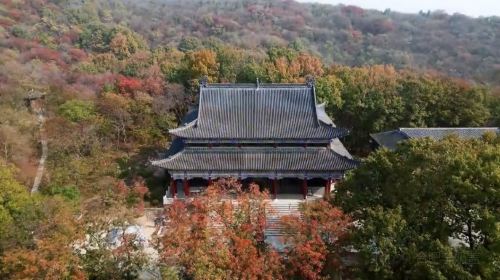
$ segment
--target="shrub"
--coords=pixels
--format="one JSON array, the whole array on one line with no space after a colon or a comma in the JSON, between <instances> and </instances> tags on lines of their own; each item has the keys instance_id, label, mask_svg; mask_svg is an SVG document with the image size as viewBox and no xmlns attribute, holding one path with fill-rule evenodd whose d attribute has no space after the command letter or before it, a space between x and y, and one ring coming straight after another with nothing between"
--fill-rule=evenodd
<instances>
[{"instance_id":1,"label":"shrub","mask_svg":"<svg viewBox=\"0 0 500 280\"><path fill-rule=\"evenodd\" d=\"M93 103L88 101L78 100L69 100L60 106L58 111L61 116L66 119L72 122L76 122L85 121L92 119L96 114L95 107Z\"/></svg>"}]
</instances>

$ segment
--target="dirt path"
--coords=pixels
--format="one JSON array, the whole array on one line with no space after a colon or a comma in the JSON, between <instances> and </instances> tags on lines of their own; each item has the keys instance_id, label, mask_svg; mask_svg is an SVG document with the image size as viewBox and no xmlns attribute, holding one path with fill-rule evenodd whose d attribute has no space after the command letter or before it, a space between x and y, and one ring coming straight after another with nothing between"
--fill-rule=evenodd
<instances>
[{"instance_id":1,"label":"dirt path","mask_svg":"<svg viewBox=\"0 0 500 280\"><path fill-rule=\"evenodd\" d=\"M48 144L47 137L44 126L45 122L45 118L43 114L43 111L44 110L40 109L36 112L39 125L40 135L40 140L42 147L42 153L39 162L39 164L34 182L30 193L34 193L38 192L39 187L43 177L45 167L45 163L48 155Z\"/></svg>"}]
</instances>

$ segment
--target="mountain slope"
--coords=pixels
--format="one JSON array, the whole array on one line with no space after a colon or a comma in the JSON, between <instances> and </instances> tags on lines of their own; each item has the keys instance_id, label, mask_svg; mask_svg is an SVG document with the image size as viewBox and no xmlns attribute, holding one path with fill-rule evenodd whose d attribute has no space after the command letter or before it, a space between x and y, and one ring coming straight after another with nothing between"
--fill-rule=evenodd
<instances>
[{"instance_id":1,"label":"mountain slope","mask_svg":"<svg viewBox=\"0 0 500 280\"><path fill-rule=\"evenodd\" d=\"M272 45L282 45L293 44L311 50L322 57L324 61L355 66L370 64L392 64L398 67L406 67L429 70L434 69L453 76L500 84L500 26L500 17L474 18L459 14L449 15L439 12L422 12L418 14L404 14L387 10L383 12L368 10L352 6L298 3L293 1L231 0L214 1L206 0L187 0L183 1L161 0L153 0L146 3L129 0L122 9L114 9L104 14L116 21L124 22L135 31L143 35L153 45L175 45L188 35L200 39L215 38L246 49Z\"/></svg>"}]
</instances>

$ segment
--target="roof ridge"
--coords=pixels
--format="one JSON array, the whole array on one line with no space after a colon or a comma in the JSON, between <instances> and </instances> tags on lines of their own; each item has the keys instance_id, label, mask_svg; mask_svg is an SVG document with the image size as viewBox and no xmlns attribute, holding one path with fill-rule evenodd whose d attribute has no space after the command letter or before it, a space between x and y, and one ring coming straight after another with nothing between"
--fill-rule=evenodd
<instances>
[{"instance_id":1,"label":"roof ridge","mask_svg":"<svg viewBox=\"0 0 500 280\"><path fill-rule=\"evenodd\" d=\"M345 159L349 161L354 164L359 165L360 163L360 161L348 157L340 154L334 150L332 149L328 149L331 153L335 154L335 156Z\"/></svg>"},{"instance_id":2,"label":"roof ridge","mask_svg":"<svg viewBox=\"0 0 500 280\"><path fill-rule=\"evenodd\" d=\"M210 83L212 84L208 84L204 87L209 88L216 88L220 87L227 88L237 88L241 87L250 88L279 88L284 87L288 88L293 87L303 88L308 86L307 84L299 83L259 83L258 85L253 83Z\"/></svg>"},{"instance_id":3,"label":"roof ridge","mask_svg":"<svg viewBox=\"0 0 500 280\"><path fill-rule=\"evenodd\" d=\"M414 128L410 127L402 127L398 129L401 130L448 130L467 129L499 129L499 127L418 127Z\"/></svg>"},{"instance_id":4,"label":"roof ridge","mask_svg":"<svg viewBox=\"0 0 500 280\"><path fill-rule=\"evenodd\" d=\"M398 132L402 132L402 133L404 132L399 129L393 129L395 130L390 130L377 132L373 133L369 133L370 136L379 135L391 133Z\"/></svg>"},{"instance_id":5,"label":"roof ridge","mask_svg":"<svg viewBox=\"0 0 500 280\"><path fill-rule=\"evenodd\" d=\"M312 99L313 105L313 110L315 118L316 126L319 127L320 125L320 120L318 116L317 107L317 102L315 89L315 85L313 83L312 86L309 86L309 81L307 85L307 86L311 88Z\"/></svg>"},{"instance_id":6,"label":"roof ridge","mask_svg":"<svg viewBox=\"0 0 500 280\"><path fill-rule=\"evenodd\" d=\"M162 163L163 162L169 161L174 159L182 155L186 150L184 147L183 149L174 154L162 159L154 160L150 160L150 163L155 166Z\"/></svg>"},{"instance_id":7,"label":"roof ridge","mask_svg":"<svg viewBox=\"0 0 500 280\"><path fill-rule=\"evenodd\" d=\"M176 135L175 133L179 131L182 131L186 129L194 126L198 119L197 117L196 119L190 122L185 124L185 125L174 128L173 129L169 129L169 133Z\"/></svg>"}]
</instances>

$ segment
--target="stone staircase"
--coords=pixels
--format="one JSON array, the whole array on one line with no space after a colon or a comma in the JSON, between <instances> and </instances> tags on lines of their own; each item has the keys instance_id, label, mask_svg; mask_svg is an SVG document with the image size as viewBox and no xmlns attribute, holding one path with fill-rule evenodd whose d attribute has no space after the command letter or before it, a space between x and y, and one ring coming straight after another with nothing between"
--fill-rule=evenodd
<instances>
[{"instance_id":1,"label":"stone staircase","mask_svg":"<svg viewBox=\"0 0 500 280\"><path fill-rule=\"evenodd\" d=\"M289 215L300 215L299 208L299 204L305 201L293 199L288 199L280 200L278 199L273 201L269 204L269 208L267 212L267 227L264 234L268 237L278 236L282 236L282 227L278 224L282 216Z\"/></svg>"}]
</instances>

